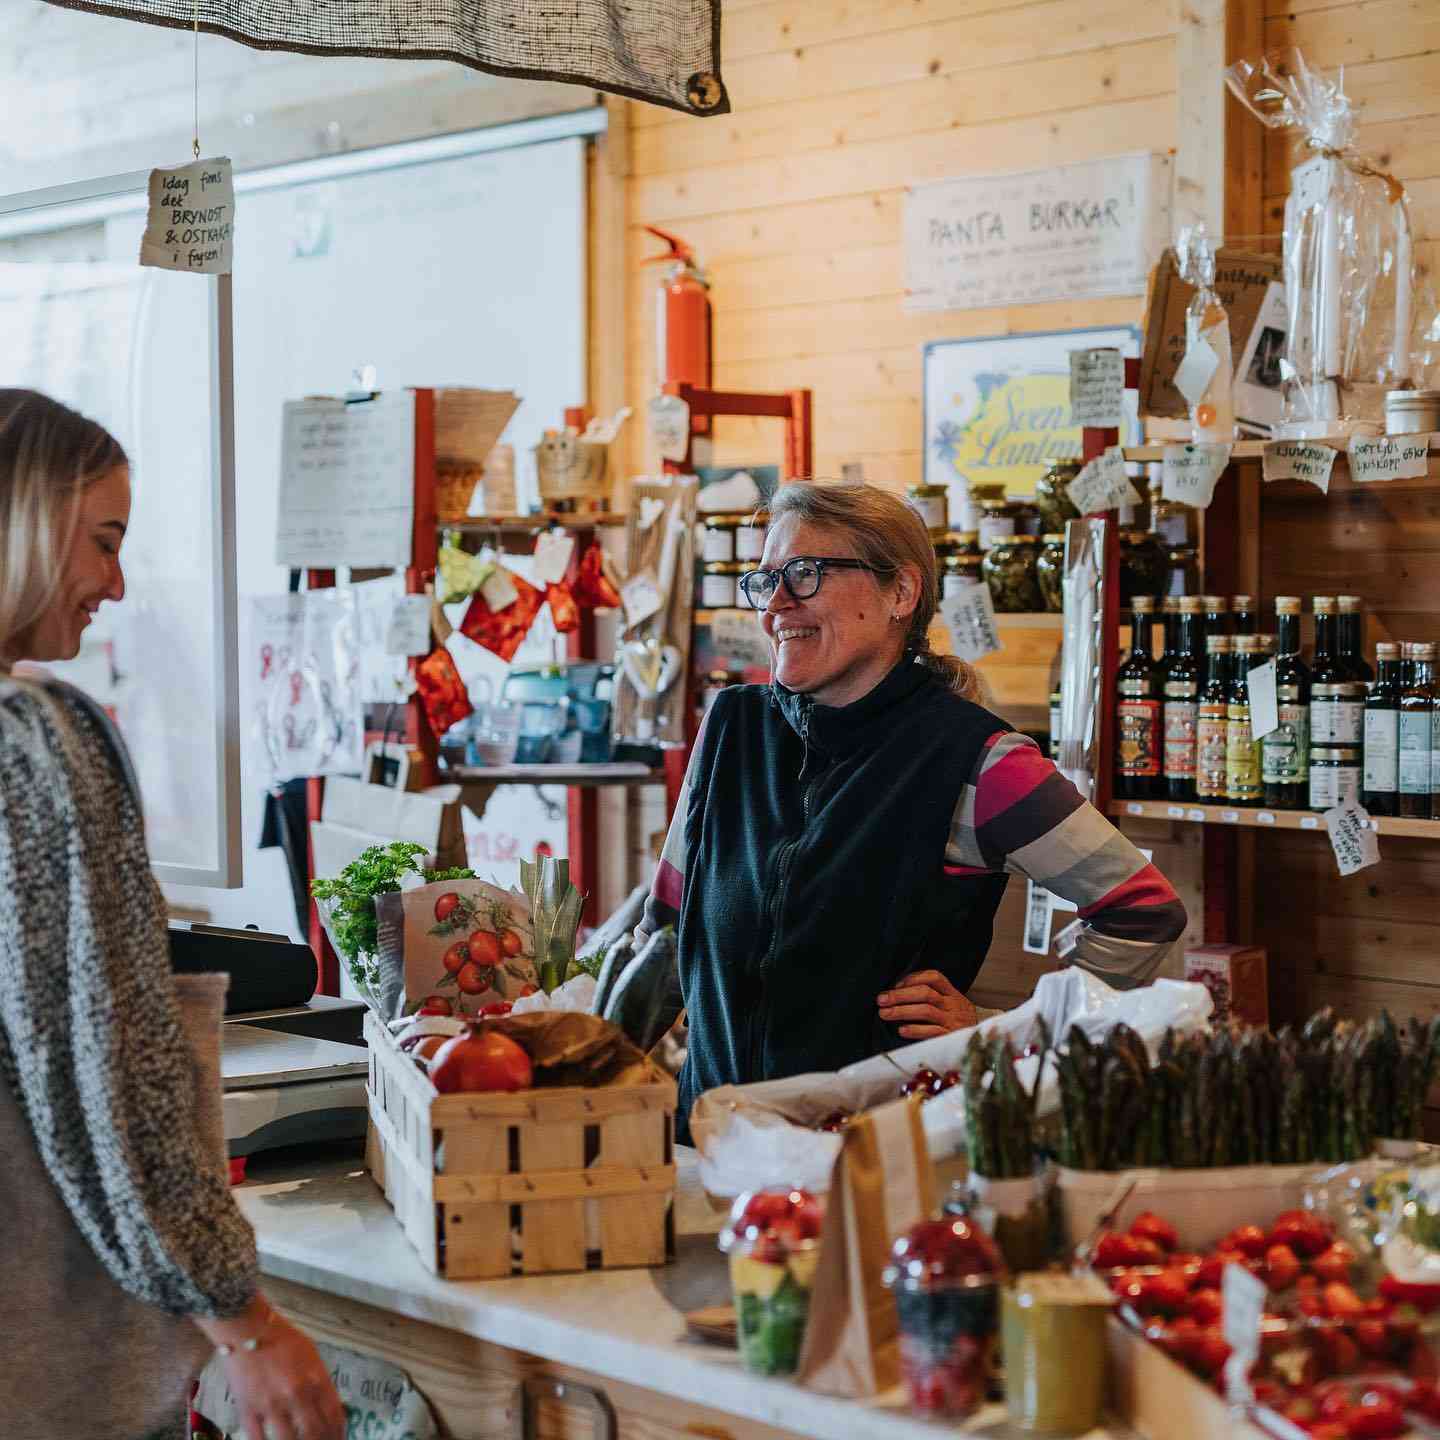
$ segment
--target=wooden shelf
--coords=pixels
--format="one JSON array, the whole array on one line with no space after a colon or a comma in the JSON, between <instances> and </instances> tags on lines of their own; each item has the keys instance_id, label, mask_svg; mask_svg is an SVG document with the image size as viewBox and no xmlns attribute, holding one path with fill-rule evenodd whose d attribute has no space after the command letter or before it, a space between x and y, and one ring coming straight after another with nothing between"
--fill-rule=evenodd
<instances>
[{"instance_id":1,"label":"wooden shelf","mask_svg":"<svg viewBox=\"0 0 1440 1440\"><path fill-rule=\"evenodd\" d=\"M1316 812L1227 806L1159 800L1145 801L1113 800L1110 806L1111 816L1165 819L1176 821L1269 829L1326 831L1324 816ZM1440 840L1440 820L1415 820L1380 816L1374 817L1378 835Z\"/></svg>"},{"instance_id":2,"label":"wooden shelf","mask_svg":"<svg viewBox=\"0 0 1440 1440\"><path fill-rule=\"evenodd\" d=\"M569 529L585 529L597 527L618 527L626 522L626 515L612 512L589 513L547 513L527 515L495 516L472 516L463 521L439 521L436 528L441 532L458 531L463 534L534 533L553 526Z\"/></svg>"},{"instance_id":3,"label":"wooden shelf","mask_svg":"<svg viewBox=\"0 0 1440 1440\"><path fill-rule=\"evenodd\" d=\"M665 772L639 763L551 764L447 767L442 773L442 783L447 780L465 785L497 785L504 784L561 785L572 787L634 786L665 783Z\"/></svg>"},{"instance_id":4,"label":"wooden shelf","mask_svg":"<svg viewBox=\"0 0 1440 1440\"><path fill-rule=\"evenodd\" d=\"M1063 614L1047 612L997 612L995 616L996 624L998 629L1059 630L1063 629ZM697 609L691 618L696 625L709 625L720 614L737 614L752 616L758 613L744 607L726 608L720 609Z\"/></svg>"},{"instance_id":5,"label":"wooden shelf","mask_svg":"<svg viewBox=\"0 0 1440 1440\"><path fill-rule=\"evenodd\" d=\"M1123 448L1123 456L1128 461L1161 461L1168 446L1190 443L1182 438ZM1262 459L1265 446L1276 441L1249 439L1233 442L1231 460ZM1302 443L1325 445L1340 452L1342 462L1347 452L1350 436L1332 436L1328 437L1306 437ZM1430 454L1440 453L1440 435L1431 435ZM1378 481L1373 483L1379 485L1395 482ZM1393 439L1409 438L1397 436Z\"/></svg>"}]
</instances>

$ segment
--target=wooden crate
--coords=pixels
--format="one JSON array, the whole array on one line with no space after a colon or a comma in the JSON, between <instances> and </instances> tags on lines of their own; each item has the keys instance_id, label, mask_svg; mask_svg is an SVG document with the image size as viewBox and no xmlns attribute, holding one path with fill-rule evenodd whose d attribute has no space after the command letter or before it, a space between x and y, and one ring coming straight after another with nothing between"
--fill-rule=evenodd
<instances>
[{"instance_id":1,"label":"wooden crate","mask_svg":"<svg viewBox=\"0 0 1440 1440\"><path fill-rule=\"evenodd\" d=\"M569 1087L508 1093L440 1095L374 1016L366 1014L365 1031L370 1055L367 1166L428 1269L449 1279L466 1279L663 1264L674 1257L674 1082L657 1067L652 1084L602 1090Z\"/></svg>"}]
</instances>

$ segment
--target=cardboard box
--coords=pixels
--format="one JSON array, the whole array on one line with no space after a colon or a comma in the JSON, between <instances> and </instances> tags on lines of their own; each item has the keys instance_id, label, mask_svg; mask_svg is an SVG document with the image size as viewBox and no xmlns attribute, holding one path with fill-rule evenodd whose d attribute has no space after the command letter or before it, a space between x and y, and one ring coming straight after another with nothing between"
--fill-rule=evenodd
<instances>
[{"instance_id":1,"label":"cardboard box","mask_svg":"<svg viewBox=\"0 0 1440 1440\"><path fill-rule=\"evenodd\" d=\"M1186 348L1185 319L1193 288L1179 277L1175 251L1167 247L1152 273L1146 307L1145 334L1141 360L1139 407L1141 416L1188 418L1188 404L1172 382ZM1228 312L1233 366L1238 381L1247 381L1242 363L1249 354L1253 365L1256 349L1249 343L1272 284L1284 286L1282 257L1222 247L1217 253L1216 291ZM1279 419L1280 394L1274 390L1274 418ZM1264 348L1265 357L1274 350L1273 336ZM1243 419L1266 420L1263 415L1244 415Z\"/></svg>"},{"instance_id":2,"label":"cardboard box","mask_svg":"<svg viewBox=\"0 0 1440 1440\"><path fill-rule=\"evenodd\" d=\"M1258 1026L1269 1024L1267 951L1262 947L1214 943L1185 950L1183 979L1204 984L1210 992L1215 1005L1212 1020L1222 1024L1232 1018Z\"/></svg>"}]
</instances>

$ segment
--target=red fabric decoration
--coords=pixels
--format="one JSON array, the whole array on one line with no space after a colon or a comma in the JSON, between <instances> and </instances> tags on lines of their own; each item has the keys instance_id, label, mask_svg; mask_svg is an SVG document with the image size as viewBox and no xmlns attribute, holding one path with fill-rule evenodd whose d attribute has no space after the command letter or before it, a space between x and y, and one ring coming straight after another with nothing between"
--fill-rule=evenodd
<instances>
[{"instance_id":1,"label":"red fabric decoration","mask_svg":"<svg viewBox=\"0 0 1440 1440\"><path fill-rule=\"evenodd\" d=\"M416 684L427 719L434 734L441 737L453 726L473 713L466 689L451 655L443 646L439 646L417 664L415 672Z\"/></svg>"},{"instance_id":2,"label":"red fabric decoration","mask_svg":"<svg viewBox=\"0 0 1440 1440\"><path fill-rule=\"evenodd\" d=\"M618 608L621 604L621 597L605 573L603 566L603 553L599 544L593 541L581 557L573 587L574 598L580 606L587 608Z\"/></svg>"},{"instance_id":3,"label":"red fabric decoration","mask_svg":"<svg viewBox=\"0 0 1440 1440\"><path fill-rule=\"evenodd\" d=\"M514 657L546 597L543 592L512 572L506 572L519 597L502 611L492 613L481 592L475 594L460 626L461 634L490 650L507 663Z\"/></svg>"},{"instance_id":4,"label":"red fabric decoration","mask_svg":"<svg viewBox=\"0 0 1440 1440\"><path fill-rule=\"evenodd\" d=\"M569 633L578 629L580 620L579 608L569 585L562 582L547 585L546 597L550 606L553 624L558 633Z\"/></svg>"}]
</instances>

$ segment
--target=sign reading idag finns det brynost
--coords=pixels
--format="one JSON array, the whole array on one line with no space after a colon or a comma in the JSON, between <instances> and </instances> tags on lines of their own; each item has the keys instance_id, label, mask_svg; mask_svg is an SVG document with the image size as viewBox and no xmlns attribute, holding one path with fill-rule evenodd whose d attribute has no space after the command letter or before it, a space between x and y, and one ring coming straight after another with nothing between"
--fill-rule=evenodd
<instances>
[{"instance_id":1,"label":"sign reading idag finns det brynost","mask_svg":"<svg viewBox=\"0 0 1440 1440\"><path fill-rule=\"evenodd\" d=\"M1027 172L948 180L909 188L904 213L906 309L963 309L1144 292L1152 263L1164 247L1170 228L1171 162L1167 156L1138 154Z\"/></svg>"}]
</instances>

